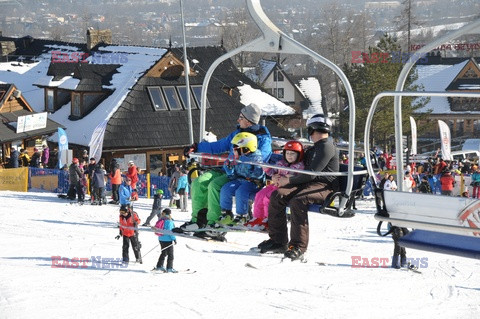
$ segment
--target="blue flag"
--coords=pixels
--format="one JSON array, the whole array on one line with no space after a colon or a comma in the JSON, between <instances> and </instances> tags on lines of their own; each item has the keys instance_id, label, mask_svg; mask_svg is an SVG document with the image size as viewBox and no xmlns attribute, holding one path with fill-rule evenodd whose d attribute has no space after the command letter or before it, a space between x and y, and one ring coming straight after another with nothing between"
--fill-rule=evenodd
<instances>
[{"instance_id":1,"label":"blue flag","mask_svg":"<svg viewBox=\"0 0 480 319\"><path fill-rule=\"evenodd\" d=\"M62 153L67 150L68 150L68 139L65 130L59 127L58 130L58 162L59 168L60 170L63 166L62 161Z\"/></svg>"}]
</instances>

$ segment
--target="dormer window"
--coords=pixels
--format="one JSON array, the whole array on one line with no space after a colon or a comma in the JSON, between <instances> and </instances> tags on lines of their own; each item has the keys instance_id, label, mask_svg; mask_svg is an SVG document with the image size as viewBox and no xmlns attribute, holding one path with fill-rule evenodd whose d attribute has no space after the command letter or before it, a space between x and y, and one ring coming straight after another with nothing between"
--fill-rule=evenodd
<instances>
[{"instance_id":1,"label":"dormer window","mask_svg":"<svg viewBox=\"0 0 480 319\"><path fill-rule=\"evenodd\" d=\"M172 86L166 86L162 87L156 86L146 87L149 94L152 105L155 111L164 111L168 110L173 111L187 109L187 97L186 93L187 91L185 86L180 86L176 87ZM191 109L200 109L201 86L197 85L198 86L191 86ZM207 108L210 108L210 104L207 99Z\"/></svg>"}]
</instances>

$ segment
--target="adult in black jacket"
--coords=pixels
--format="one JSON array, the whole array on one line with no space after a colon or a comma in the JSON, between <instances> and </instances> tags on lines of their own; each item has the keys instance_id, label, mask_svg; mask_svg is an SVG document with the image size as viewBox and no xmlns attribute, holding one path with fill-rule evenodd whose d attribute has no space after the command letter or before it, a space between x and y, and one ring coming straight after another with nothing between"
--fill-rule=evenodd
<instances>
[{"instance_id":1,"label":"adult in black jacket","mask_svg":"<svg viewBox=\"0 0 480 319\"><path fill-rule=\"evenodd\" d=\"M106 172L102 164L100 163L95 166L94 170L92 167L91 182L93 191L92 195L93 199L92 204L97 204L99 205L106 204L105 189L105 182Z\"/></svg>"},{"instance_id":2,"label":"adult in black jacket","mask_svg":"<svg viewBox=\"0 0 480 319\"><path fill-rule=\"evenodd\" d=\"M83 203L84 199L84 191L82 181L84 175L83 171L79 166L79 162L78 158L73 158L71 165L69 167L69 189L67 193L67 198L73 200L77 197L75 196L78 195L78 201Z\"/></svg>"},{"instance_id":3,"label":"adult in black jacket","mask_svg":"<svg viewBox=\"0 0 480 319\"><path fill-rule=\"evenodd\" d=\"M15 147L12 147L10 152L10 156L9 167L12 168L18 168L19 166L19 156L18 152Z\"/></svg>"},{"instance_id":4,"label":"adult in black jacket","mask_svg":"<svg viewBox=\"0 0 480 319\"><path fill-rule=\"evenodd\" d=\"M261 252L284 252L285 256L292 259L303 259L303 254L307 250L309 238L308 211L309 204L322 203L331 192L338 190L338 179L334 176L318 176L303 174L298 174L294 176L280 178L278 185L279 189L272 193L268 210L269 240L262 242L259 246ZM331 128L331 120L319 113L307 121L308 133L314 145L306 151L304 159L305 163L305 170L320 172L339 172L339 156L337 150L329 136ZM291 210L290 242L288 238L287 223L285 210L288 205Z\"/></svg>"}]
</instances>

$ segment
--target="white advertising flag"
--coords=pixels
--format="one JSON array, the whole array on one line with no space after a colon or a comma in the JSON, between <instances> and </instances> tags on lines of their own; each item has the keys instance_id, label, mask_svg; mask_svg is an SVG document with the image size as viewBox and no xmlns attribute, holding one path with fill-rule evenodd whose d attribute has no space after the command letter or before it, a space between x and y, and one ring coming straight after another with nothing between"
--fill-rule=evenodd
<instances>
[{"instance_id":1,"label":"white advertising flag","mask_svg":"<svg viewBox=\"0 0 480 319\"><path fill-rule=\"evenodd\" d=\"M413 117L410 116L411 132L412 139L411 140L411 150L410 154L415 155L417 154L417 128L416 123Z\"/></svg>"},{"instance_id":2,"label":"white advertising flag","mask_svg":"<svg viewBox=\"0 0 480 319\"><path fill-rule=\"evenodd\" d=\"M438 120L439 130L440 130L441 148L442 156L444 160L452 160L451 151L451 139L450 130L448 126L444 121Z\"/></svg>"}]
</instances>

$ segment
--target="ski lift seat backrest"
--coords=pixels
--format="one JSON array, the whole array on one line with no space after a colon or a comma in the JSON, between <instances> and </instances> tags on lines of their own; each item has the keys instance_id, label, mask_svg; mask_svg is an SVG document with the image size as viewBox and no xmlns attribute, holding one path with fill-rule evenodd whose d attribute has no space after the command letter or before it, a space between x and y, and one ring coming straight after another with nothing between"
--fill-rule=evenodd
<instances>
[{"instance_id":1,"label":"ski lift seat backrest","mask_svg":"<svg viewBox=\"0 0 480 319\"><path fill-rule=\"evenodd\" d=\"M367 177L367 173L360 175L355 175L352 188L352 191L349 197L348 202L347 208L349 211L352 203L356 196L360 195L359 193L363 190ZM337 192L332 193L330 197L326 199L326 202L331 203L337 195L338 197L346 195L345 194L348 180L348 176L340 176L338 179L339 183L339 187ZM323 204L311 204L309 207L309 211L326 213ZM339 169L340 172L348 172L348 164L340 164ZM360 171L366 169L362 166L354 166L354 171ZM332 207L333 210L338 210L338 208Z\"/></svg>"}]
</instances>

